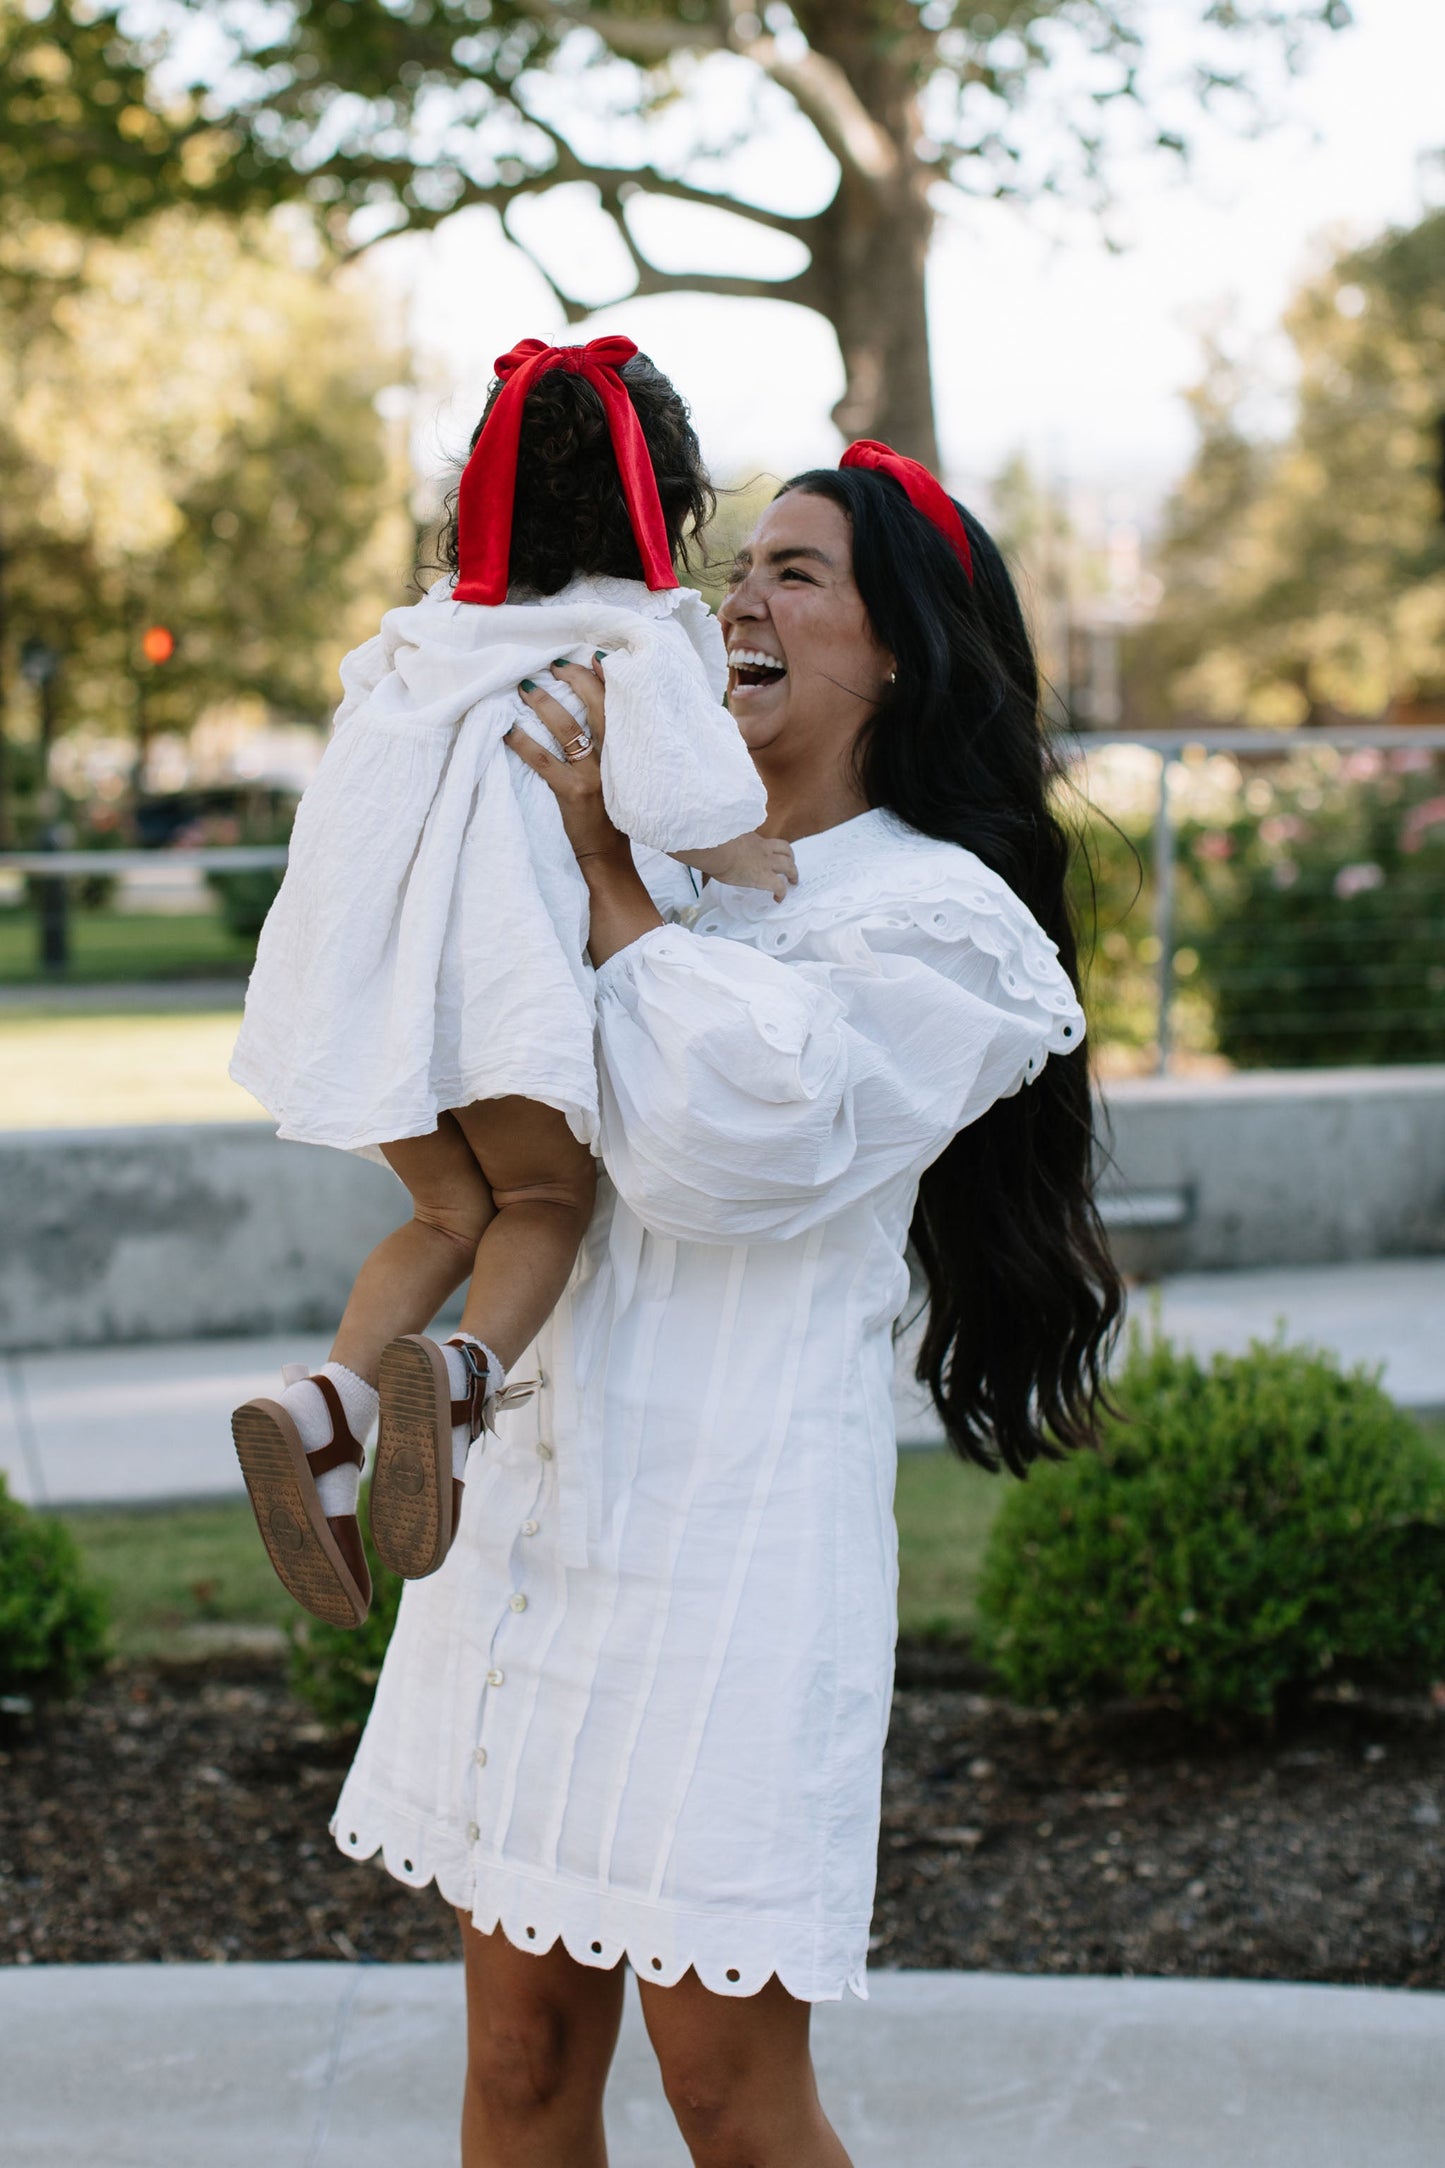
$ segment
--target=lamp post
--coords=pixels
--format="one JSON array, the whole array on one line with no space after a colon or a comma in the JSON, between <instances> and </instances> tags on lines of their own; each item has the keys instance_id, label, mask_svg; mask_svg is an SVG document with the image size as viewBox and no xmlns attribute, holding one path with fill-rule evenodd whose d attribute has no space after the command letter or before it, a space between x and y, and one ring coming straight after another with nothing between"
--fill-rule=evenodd
<instances>
[{"instance_id":1,"label":"lamp post","mask_svg":"<svg viewBox=\"0 0 1445 2168\"><path fill-rule=\"evenodd\" d=\"M41 829L38 843L43 851L58 850L62 841L58 831L58 798L50 779L50 763L55 737L55 689L62 659L58 651L34 635L23 642L19 659L20 674L37 690L40 706ZM44 973L63 973L69 965L68 887L64 877L36 879L35 889L39 926L39 960Z\"/></svg>"}]
</instances>

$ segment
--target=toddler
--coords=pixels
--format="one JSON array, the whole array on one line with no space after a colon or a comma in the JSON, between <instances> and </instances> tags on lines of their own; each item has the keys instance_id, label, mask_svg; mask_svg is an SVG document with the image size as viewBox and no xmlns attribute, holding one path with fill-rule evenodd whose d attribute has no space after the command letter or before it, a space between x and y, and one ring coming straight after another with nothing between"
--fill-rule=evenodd
<instances>
[{"instance_id":1,"label":"toddler","mask_svg":"<svg viewBox=\"0 0 1445 2168\"><path fill-rule=\"evenodd\" d=\"M563 756L601 759L608 810L637 847L669 853L713 878L782 895L797 873L787 844L758 835L765 794L722 698L727 671L721 634L699 595L678 584L675 567L713 502L686 407L668 380L625 338L558 350L529 340L502 357L442 541L450 572L420 602L388 612L379 634L345 659L334 736L297 812L285 880L263 930L231 1073L273 1113L280 1135L381 1157L407 1185L414 1211L362 1264L327 1363L314 1376L288 1369L279 1398L250 1400L232 1417L236 1449L263 1539L280 1580L309 1612L338 1625L360 1624L371 1590L356 1514L365 1438L380 1411L370 1513L377 1554L400 1575L423 1577L443 1562L456 1528L467 1450L506 1399L506 1373L541 1328L564 1288L592 1210L597 1103L586 893L550 790L501 744L514 725L546 738L517 689L544 676L579 725ZM609 729L593 753L580 702L555 671L605 659ZM423 1329L466 1279L461 1332L440 1346Z\"/></svg>"}]
</instances>

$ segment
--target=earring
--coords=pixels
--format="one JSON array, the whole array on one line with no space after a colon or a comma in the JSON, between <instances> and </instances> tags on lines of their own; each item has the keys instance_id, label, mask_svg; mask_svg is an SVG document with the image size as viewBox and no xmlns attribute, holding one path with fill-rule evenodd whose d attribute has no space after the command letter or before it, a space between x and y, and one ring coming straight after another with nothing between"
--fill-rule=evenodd
<instances>
[{"instance_id":1,"label":"earring","mask_svg":"<svg viewBox=\"0 0 1445 2168\"><path fill-rule=\"evenodd\" d=\"M891 686L896 684L897 680L897 671L895 667L889 674L886 683Z\"/></svg>"}]
</instances>

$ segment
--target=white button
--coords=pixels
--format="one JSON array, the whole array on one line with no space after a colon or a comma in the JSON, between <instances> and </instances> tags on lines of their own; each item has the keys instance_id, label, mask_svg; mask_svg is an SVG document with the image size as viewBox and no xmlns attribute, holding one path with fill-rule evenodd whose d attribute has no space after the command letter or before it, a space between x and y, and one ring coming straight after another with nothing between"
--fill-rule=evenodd
<instances>
[{"instance_id":1,"label":"white button","mask_svg":"<svg viewBox=\"0 0 1445 2168\"><path fill-rule=\"evenodd\" d=\"M474 1750L473 1761L479 1767L485 1766L487 1761L487 1752L485 1748L480 1746Z\"/></svg>"},{"instance_id":2,"label":"white button","mask_svg":"<svg viewBox=\"0 0 1445 2168\"><path fill-rule=\"evenodd\" d=\"M468 1824L467 1831L468 1841L474 1844L479 1840L480 1834L479 1825L473 1822Z\"/></svg>"},{"instance_id":3,"label":"white button","mask_svg":"<svg viewBox=\"0 0 1445 2168\"><path fill-rule=\"evenodd\" d=\"M554 1457L553 1448L550 1444L544 1441L539 1441L536 1448L538 1456L544 1461L550 1461Z\"/></svg>"},{"instance_id":4,"label":"white button","mask_svg":"<svg viewBox=\"0 0 1445 2168\"><path fill-rule=\"evenodd\" d=\"M487 1683L492 1686L499 1687L504 1683L504 1672L498 1668L492 1668L486 1674Z\"/></svg>"},{"instance_id":5,"label":"white button","mask_svg":"<svg viewBox=\"0 0 1445 2168\"><path fill-rule=\"evenodd\" d=\"M515 1613L524 1612L527 1608L528 1598L520 1592L512 1595L509 1601L509 1607Z\"/></svg>"},{"instance_id":6,"label":"white button","mask_svg":"<svg viewBox=\"0 0 1445 2168\"><path fill-rule=\"evenodd\" d=\"M535 1519L529 1519L522 1524L521 1533L526 1536L533 1536L538 1532L539 1524Z\"/></svg>"}]
</instances>

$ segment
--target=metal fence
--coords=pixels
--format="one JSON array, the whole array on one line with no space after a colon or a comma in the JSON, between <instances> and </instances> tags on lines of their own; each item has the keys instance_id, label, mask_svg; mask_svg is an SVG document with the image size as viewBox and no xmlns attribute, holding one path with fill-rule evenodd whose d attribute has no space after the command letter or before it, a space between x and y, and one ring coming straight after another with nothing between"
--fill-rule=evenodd
<instances>
[{"instance_id":1,"label":"metal fence","mask_svg":"<svg viewBox=\"0 0 1445 2168\"><path fill-rule=\"evenodd\" d=\"M1255 1008L1276 1005L1275 1023L1251 1023L1256 1036L1276 1036L1285 1055L1291 1040L1312 1031L1338 970L1332 962L1343 942L1357 945L1356 979L1377 994L1400 981L1398 1005L1366 1015L1335 1011L1335 1023L1368 1044L1372 1025L1408 1040L1408 1030L1426 1024L1420 999L1439 1009L1445 1035L1445 881L1438 856L1422 863L1407 895L1391 894L1382 866L1344 861L1329 873L1328 893L1319 892L1319 874L1303 883L1289 936L1292 966L1283 970L1265 953L1253 964L1238 953L1215 970L1215 989L1238 1000L1256 994ZM1375 728L1362 726L1285 731L1237 728L1232 731L1162 731L1074 737L1067 744L1073 758L1088 760L1095 747L1132 746L1153 752L1160 762L1146 871L1153 891L1155 1070L1167 1074L1172 1056L1181 924L1181 852L1172 778L1182 763L1212 754L1231 754L1256 773L1321 754L1401 754L1434 762L1445 753L1445 727ZM1352 927L1338 907L1353 900L1339 891L1339 876L1352 872L1364 883L1355 895L1384 890ZM1343 783L1365 791L1368 780L1344 776ZM1439 960L1439 972L1426 960L1432 951Z\"/></svg>"},{"instance_id":2,"label":"metal fence","mask_svg":"<svg viewBox=\"0 0 1445 2168\"><path fill-rule=\"evenodd\" d=\"M1332 867L1326 837L1291 900L1288 928L1266 940L1265 926L1277 915L1269 896L1270 877L1288 869L1286 857L1255 869L1257 926L1249 922L1250 890L1235 873L1233 949L1212 932L1212 994L1227 1011L1246 1060L1294 1067L1318 1040L1319 1017L1327 1014L1341 1045L1382 1049L1363 1058L1409 1059L1412 1044L1430 1049L1437 1019L1445 1059L1445 833L1445 781L1441 778L1438 805L1443 837L1392 887L1385 869L1371 861ZM1436 763L1445 752L1445 728L1358 728L1284 730L1230 729L1075 735L1063 744L1074 763L1119 746L1146 751L1159 761L1152 815L1138 840L1144 879L1130 916L1133 929L1149 928L1153 1067L1167 1073L1175 1047L1180 958L1195 953L1182 944L1198 931L1187 922L1203 908L1197 820L1181 819L1173 784L1181 769L1221 753L1239 762L1242 774L1284 773L1303 758L1377 756L1403 756ZM236 846L165 850L44 850L0 854L0 867L32 878L44 954L48 911L52 956L63 920L64 885L74 878L189 866L203 873L248 872L284 867L284 845ZM1340 875L1354 875L1357 889L1342 897ZM1350 780L1337 772L1330 781L1337 794ZM1109 828L1104 818L1093 825L1096 842Z\"/></svg>"}]
</instances>

